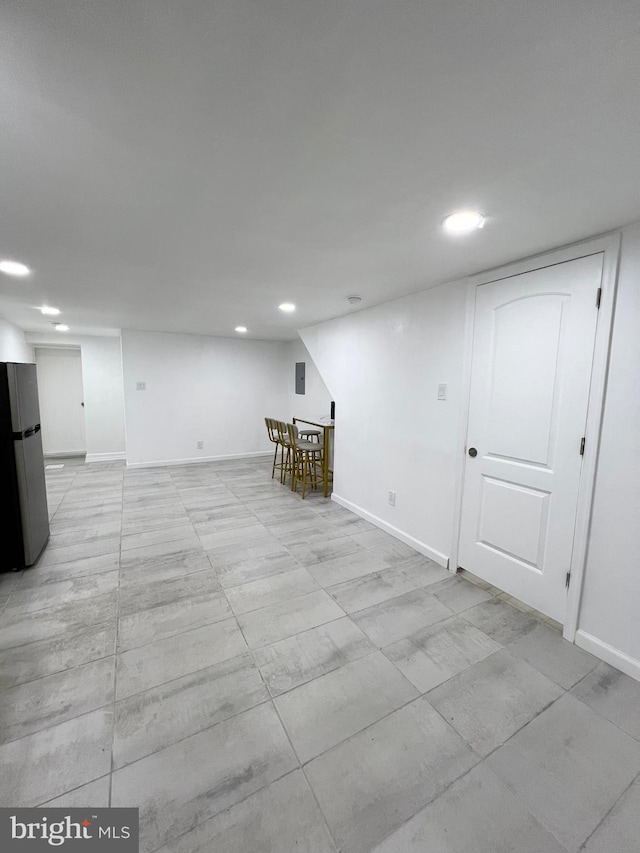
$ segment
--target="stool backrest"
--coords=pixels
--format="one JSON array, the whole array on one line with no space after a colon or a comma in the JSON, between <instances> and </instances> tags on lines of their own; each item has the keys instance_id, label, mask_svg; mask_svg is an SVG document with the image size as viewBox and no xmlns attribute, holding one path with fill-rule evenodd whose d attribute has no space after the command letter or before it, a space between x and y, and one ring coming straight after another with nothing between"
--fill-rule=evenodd
<instances>
[{"instance_id":1,"label":"stool backrest","mask_svg":"<svg viewBox=\"0 0 640 853\"><path fill-rule=\"evenodd\" d=\"M279 435L277 427L277 421L274 419L265 417L265 422L269 436L269 440L275 443L279 442Z\"/></svg>"},{"instance_id":2,"label":"stool backrest","mask_svg":"<svg viewBox=\"0 0 640 853\"><path fill-rule=\"evenodd\" d=\"M277 431L278 435L278 440L280 444L287 445L289 444L289 440L287 426L284 422L280 421L274 421L275 427Z\"/></svg>"}]
</instances>

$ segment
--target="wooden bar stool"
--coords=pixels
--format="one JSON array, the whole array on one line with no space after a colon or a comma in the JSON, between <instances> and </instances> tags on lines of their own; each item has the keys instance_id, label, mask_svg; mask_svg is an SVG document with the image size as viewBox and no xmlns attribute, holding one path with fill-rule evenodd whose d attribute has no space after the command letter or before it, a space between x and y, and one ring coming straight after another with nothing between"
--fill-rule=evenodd
<instances>
[{"instance_id":1,"label":"wooden bar stool","mask_svg":"<svg viewBox=\"0 0 640 853\"><path fill-rule=\"evenodd\" d=\"M311 487L315 489L318 481L317 472L318 468L322 469L322 460L323 446L318 442L304 440L299 436L297 427L292 424L286 424L292 456L291 472L292 476L291 490L296 492L298 480L302 480L302 498L305 499L307 478L308 476Z\"/></svg>"}]
</instances>

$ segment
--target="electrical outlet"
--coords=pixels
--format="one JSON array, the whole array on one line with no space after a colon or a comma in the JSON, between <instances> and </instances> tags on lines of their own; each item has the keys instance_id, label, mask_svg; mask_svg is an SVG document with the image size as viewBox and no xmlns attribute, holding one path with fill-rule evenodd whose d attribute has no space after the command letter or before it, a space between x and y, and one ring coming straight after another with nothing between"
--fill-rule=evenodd
<instances>
[{"instance_id":1,"label":"electrical outlet","mask_svg":"<svg viewBox=\"0 0 640 853\"><path fill-rule=\"evenodd\" d=\"M443 383L439 384L438 383L437 399L439 400L446 401L447 397L447 384Z\"/></svg>"},{"instance_id":2,"label":"electrical outlet","mask_svg":"<svg viewBox=\"0 0 640 853\"><path fill-rule=\"evenodd\" d=\"M146 391L146 382L137 382L136 385L136 391Z\"/></svg>"},{"instance_id":3,"label":"electrical outlet","mask_svg":"<svg viewBox=\"0 0 640 853\"><path fill-rule=\"evenodd\" d=\"M198 450L202 450L204 446L204 442L202 440L198 440L196 445Z\"/></svg>"},{"instance_id":4,"label":"electrical outlet","mask_svg":"<svg viewBox=\"0 0 640 853\"><path fill-rule=\"evenodd\" d=\"M396 495L395 491L390 490L388 494L388 502L391 506L395 506L396 502Z\"/></svg>"}]
</instances>

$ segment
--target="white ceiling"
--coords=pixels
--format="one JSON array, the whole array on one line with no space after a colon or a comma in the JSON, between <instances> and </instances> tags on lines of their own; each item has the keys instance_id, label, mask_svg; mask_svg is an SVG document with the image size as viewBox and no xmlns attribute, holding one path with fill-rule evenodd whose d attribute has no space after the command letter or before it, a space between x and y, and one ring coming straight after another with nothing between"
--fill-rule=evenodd
<instances>
[{"instance_id":1,"label":"white ceiling","mask_svg":"<svg viewBox=\"0 0 640 853\"><path fill-rule=\"evenodd\" d=\"M248 325L252 337L290 339L300 327L354 310L345 302L348 294L362 294L364 307L607 230L640 217L640 4L632 0L59 0L2 0L0 11L0 256L22 260L35 270L27 281L0 276L0 315L26 329L52 328L34 307L46 301L59 307L73 332L125 328L231 335L236 324ZM439 224L448 212L466 206L478 207L489 216L485 228L464 239L445 236ZM276 309L282 300L295 301L299 310L289 318Z\"/></svg>"}]
</instances>

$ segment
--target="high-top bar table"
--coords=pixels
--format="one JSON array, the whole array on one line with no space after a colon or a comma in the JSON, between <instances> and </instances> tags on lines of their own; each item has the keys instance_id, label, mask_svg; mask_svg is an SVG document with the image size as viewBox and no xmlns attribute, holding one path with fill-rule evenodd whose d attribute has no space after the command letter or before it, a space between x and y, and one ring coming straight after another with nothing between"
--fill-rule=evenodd
<instances>
[{"instance_id":1,"label":"high-top bar table","mask_svg":"<svg viewBox=\"0 0 640 853\"><path fill-rule=\"evenodd\" d=\"M330 437L334 430L334 421L329 421L311 420L293 417L293 424L300 423L311 425L323 429L323 443L324 447L323 454L323 494L325 498L329 496L329 474L333 475L333 471L329 468L330 442Z\"/></svg>"}]
</instances>

